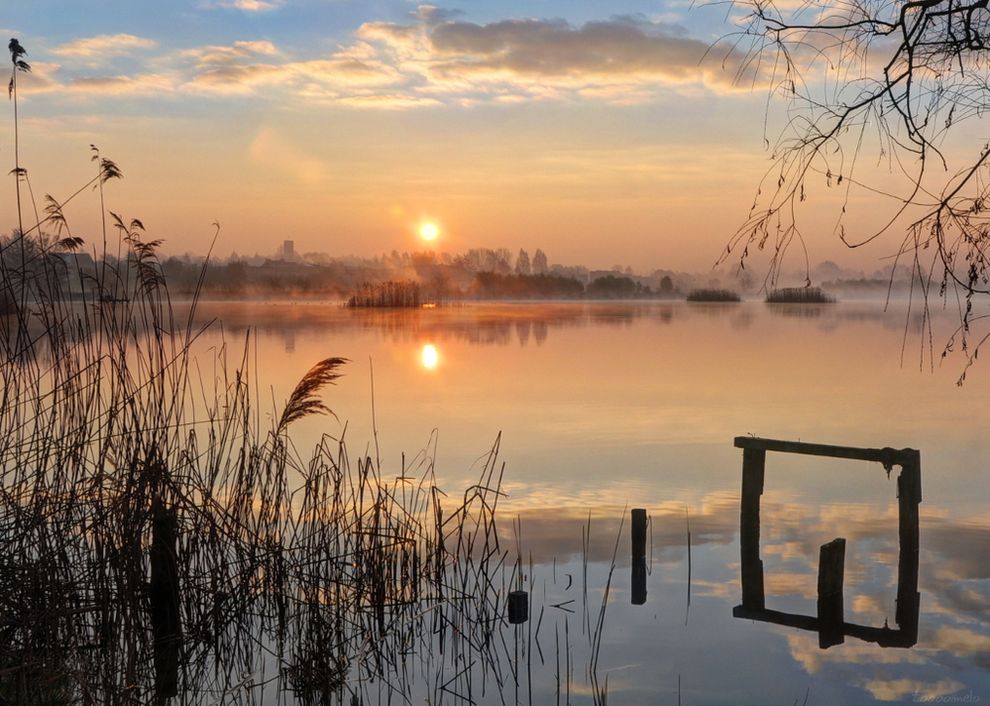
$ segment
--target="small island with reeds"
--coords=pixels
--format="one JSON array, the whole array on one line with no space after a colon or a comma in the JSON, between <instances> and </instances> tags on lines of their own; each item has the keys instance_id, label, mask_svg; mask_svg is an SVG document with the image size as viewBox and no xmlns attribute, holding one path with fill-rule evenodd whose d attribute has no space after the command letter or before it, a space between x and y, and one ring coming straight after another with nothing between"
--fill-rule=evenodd
<instances>
[{"instance_id":1,"label":"small island with reeds","mask_svg":"<svg viewBox=\"0 0 990 706\"><path fill-rule=\"evenodd\" d=\"M736 292L728 289L708 288L696 289L689 292L686 298L687 302L704 302L731 303L740 302L742 297Z\"/></svg>"},{"instance_id":2,"label":"small island with reeds","mask_svg":"<svg viewBox=\"0 0 990 706\"><path fill-rule=\"evenodd\" d=\"M835 298L823 292L820 288L808 286L809 287L791 287L775 289L769 292L765 298L766 303L775 304L829 304L837 302Z\"/></svg>"},{"instance_id":3,"label":"small island with reeds","mask_svg":"<svg viewBox=\"0 0 990 706\"><path fill-rule=\"evenodd\" d=\"M420 284L410 281L390 281L371 284L367 283L358 288L356 292L349 297L346 303L347 307L352 308L384 307L389 308L418 308L424 305L437 304L437 297L424 296Z\"/></svg>"}]
</instances>

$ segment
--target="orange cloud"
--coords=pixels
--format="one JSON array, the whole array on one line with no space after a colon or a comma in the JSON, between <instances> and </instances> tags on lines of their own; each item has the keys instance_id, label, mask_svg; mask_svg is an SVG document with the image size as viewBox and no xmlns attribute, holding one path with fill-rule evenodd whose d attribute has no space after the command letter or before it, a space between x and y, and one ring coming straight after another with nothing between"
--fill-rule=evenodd
<instances>
[{"instance_id":1,"label":"orange cloud","mask_svg":"<svg viewBox=\"0 0 990 706\"><path fill-rule=\"evenodd\" d=\"M129 34L106 34L77 39L58 46L50 51L57 56L71 57L76 61L82 59L91 62L100 60L108 57L129 54L136 50L148 50L158 48L158 43L153 40Z\"/></svg>"},{"instance_id":2,"label":"orange cloud","mask_svg":"<svg viewBox=\"0 0 990 706\"><path fill-rule=\"evenodd\" d=\"M155 74L145 74L132 76L83 77L72 79L64 88L76 92L109 95L130 95L149 94L174 89L174 82L166 76Z\"/></svg>"},{"instance_id":3,"label":"orange cloud","mask_svg":"<svg viewBox=\"0 0 990 706\"><path fill-rule=\"evenodd\" d=\"M181 56L192 59L200 66L206 67L219 64L229 64L259 56L277 56L279 51L272 42L265 40L240 40L228 46L211 45L182 51Z\"/></svg>"},{"instance_id":4,"label":"orange cloud","mask_svg":"<svg viewBox=\"0 0 990 706\"><path fill-rule=\"evenodd\" d=\"M933 682L911 679L875 679L862 682L862 687L870 693L872 697L880 701L904 701L912 698L916 701L922 701L933 702L937 699L954 693L965 687L961 683L952 679L943 679Z\"/></svg>"}]
</instances>

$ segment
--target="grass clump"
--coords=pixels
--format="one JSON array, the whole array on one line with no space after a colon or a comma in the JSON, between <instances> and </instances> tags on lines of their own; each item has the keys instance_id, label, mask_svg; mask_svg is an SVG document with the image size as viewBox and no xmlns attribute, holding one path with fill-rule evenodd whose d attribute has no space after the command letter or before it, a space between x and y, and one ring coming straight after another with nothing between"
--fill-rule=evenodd
<instances>
[{"instance_id":1,"label":"grass clump","mask_svg":"<svg viewBox=\"0 0 990 706\"><path fill-rule=\"evenodd\" d=\"M692 302L737 302L741 301L739 294L731 290L711 288L693 289L687 296L687 301Z\"/></svg>"},{"instance_id":2,"label":"grass clump","mask_svg":"<svg viewBox=\"0 0 990 706\"><path fill-rule=\"evenodd\" d=\"M356 308L419 308L424 304L436 302L427 300L423 295L419 284L411 281L390 281L373 284L364 284L347 299L347 307Z\"/></svg>"},{"instance_id":3,"label":"grass clump","mask_svg":"<svg viewBox=\"0 0 990 706\"><path fill-rule=\"evenodd\" d=\"M768 293L765 302L770 303L825 304L836 302L835 298L825 294L819 287L794 287L776 289Z\"/></svg>"}]
</instances>

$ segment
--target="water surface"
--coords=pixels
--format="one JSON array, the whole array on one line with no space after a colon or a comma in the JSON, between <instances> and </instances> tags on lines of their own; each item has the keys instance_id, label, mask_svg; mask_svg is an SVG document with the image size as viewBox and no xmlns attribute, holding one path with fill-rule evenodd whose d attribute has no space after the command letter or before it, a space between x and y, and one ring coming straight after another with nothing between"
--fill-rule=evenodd
<instances>
[{"instance_id":1,"label":"water surface","mask_svg":"<svg viewBox=\"0 0 990 706\"><path fill-rule=\"evenodd\" d=\"M522 652L511 692L473 697L484 702L589 703L598 700L604 682L614 703L769 703L850 704L990 697L990 486L986 481L990 444L990 368L978 363L961 388L955 384L963 362L954 356L930 368L918 318L901 307L870 303L812 307L775 307L749 302L731 306L654 303L481 304L422 310L347 310L331 304L204 304L200 313L223 321L203 335L201 345L226 345L235 359L245 340L259 362L259 383L275 411L311 364L330 355L350 358L345 377L326 396L339 419L305 419L294 432L300 449L324 432L345 437L352 449L380 455L386 474L401 475L404 461L425 447L435 458L439 485L454 494L477 481L478 461L500 435L500 457L505 464L500 532L520 558L534 606L533 620L514 634ZM885 648L849 637L840 645L820 650L816 632L732 617L741 599L739 519L742 456L732 438L745 435L855 446L920 449L922 468L920 604L917 645ZM769 454L762 506L762 551L768 608L814 616L819 546L836 537L846 537L844 604L846 622L895 628L898 540L897 469L888 477L881 464ZM646 604L630 605L629 508L642 507L651 515ZM574 644L574 674L569 676L559 642L565 630ZM953 320L946 314L937 319L935 356ZM592 674L586 657L599 633L601 644ZM603 600L607 618L596 630Z\"/></svg>"}]
</instances>

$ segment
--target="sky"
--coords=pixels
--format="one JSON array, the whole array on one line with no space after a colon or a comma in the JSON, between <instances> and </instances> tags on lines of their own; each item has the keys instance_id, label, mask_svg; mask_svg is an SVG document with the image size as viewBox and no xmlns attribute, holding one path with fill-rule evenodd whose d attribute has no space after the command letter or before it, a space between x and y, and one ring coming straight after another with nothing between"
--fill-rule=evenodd
<instances>
[{"instance_id":1,"label":"sky","mask_svg":"<svg viewBox=\"0 0 990 706\"><path fill-rule=\"evenodd\" d=\"M300 252L363 255L424 248L416 233L422 222L436 222L441 235L432 247L457 252L473 247L542 248L553 262L605 268L618 264L644 273L659 268L701 271L712 266L746 216L770 160L765 145L768 91L757 82L735 79L740 61L718 40L734 30L737 11L723 4L692 6L685 0L610 2L452 0L450 5L424 5L398 0L161 0L32 1L5 5L0 29L26 47L33 72L19 77L20 154L37 199L47 192L60 200L91 178L90 143L119 165L126 178L107 187L107 207L127 218L139 217L168 253L205 253L216 221L222 226L215 253L271 254L285 238ZM891 245L848 252L833 235L834 221L824 213L805 230L812 262L828 259L870 270L882 267ZM92 240L100 209L93 195L84 195L65 210L78 235ZM0 230L15 226L12 177L0 205ZM13 166L12 120L0 126L0 160Z\"/></svg>"}]
</instances>

